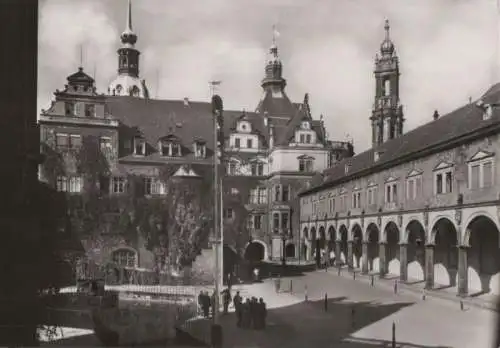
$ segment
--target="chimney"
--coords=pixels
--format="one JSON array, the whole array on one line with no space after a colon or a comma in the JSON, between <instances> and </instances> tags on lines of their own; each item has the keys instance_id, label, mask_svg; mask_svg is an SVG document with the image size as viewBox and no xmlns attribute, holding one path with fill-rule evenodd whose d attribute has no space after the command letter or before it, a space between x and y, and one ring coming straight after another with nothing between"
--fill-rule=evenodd
<instances>
[{"instance_id":1,"label":"chimney","mask_svg":"<svg viewBox=\"0 0 500 348\"><path fill-rule=\"evenodd\" d=\"M440 117L440 116L437 110L435 110L433 115L433 119L436 120Z\"/></svg>"},{"instance_id":2,"label":"chimney","mask_svg":"<svg viewBox=\"0 0 500 348\"><path fill-rule=\"evenodd\" d=\"M186 96L183 100L184 106L189 106L189 100Z\"/></svg>"}]
</instances>

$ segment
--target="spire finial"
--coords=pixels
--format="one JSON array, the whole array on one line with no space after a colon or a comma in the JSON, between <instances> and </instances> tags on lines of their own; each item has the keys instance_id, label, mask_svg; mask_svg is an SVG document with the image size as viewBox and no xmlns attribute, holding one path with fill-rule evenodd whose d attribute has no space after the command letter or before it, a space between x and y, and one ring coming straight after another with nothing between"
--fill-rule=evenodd
<instances>
[{"instance_id":1,"label":"spire finial","mask_svg":"<svg viewBox=\"0 0 500 348\"><path fill-rule=\"evenodd\" d=\"M384 27L386 35L386 39L389 39L390 35L390 26L389 21L387 18L385 21L385 25Z\"/></svg>"},{"instance_id":2,"label":"spire finial","mask_svg":"<svg viewBox=\"0 0 500 348\"><path fill-rule=\"evenodd\" d=\"M129 31L132 31L132 17L131 4L131 0L128 0L127 20L126 27Z\"/></svg>"},{"instance_id":3,"label":"spire finial","mask_svg":"<svg viewBox=\"0 0 500 348\"><path fill-rule=\"evenodd\" d=\"M79 67L82 68L83 68L83 44L80 44L80 63Z\"/></svg>"}]
</instances>

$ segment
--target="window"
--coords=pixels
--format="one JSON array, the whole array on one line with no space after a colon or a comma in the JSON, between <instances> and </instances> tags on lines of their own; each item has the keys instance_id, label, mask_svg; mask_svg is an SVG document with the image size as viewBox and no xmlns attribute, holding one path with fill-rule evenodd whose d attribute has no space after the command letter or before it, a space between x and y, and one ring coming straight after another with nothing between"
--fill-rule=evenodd
<instances>
[{"instance_id":1,"label":"window","mask_svg":"<svg viewBox=\"0 0 500 348\"><path fill-rule=\"evenodd\" d=\"M76 135L72 134L70 136L69 143L69 147L73 149L77 149L81 148L82 142L81 136L80 135Z\"/></svg>"},{"instance_id":2,"label":"window","mask_svg":"<svg viewBox=\"0 0 500 348\"><path fill-rule=\"evenodd\" d=\"M302 128L305 129L309 129L310 127L309 122L305 121L303 122L302 123Z\"/></svg>"},{"instance_id":3,"label":"window","mask_svg":"<svg viewBox=\"0 0 500 348\"><path fill-rule=\"evenodd\" d=\"M195 148L195 156L199 158L205 158L206 156L206 148L205 144L198 142L197 142L194 144Z\"/></svg>"},{"instance_id":4,"label":"window","mask_svg":"<svg viewBox=\"0 0 500 348\"><path fill-rule=\"evenodd\" d=\"M335 209L335 198L331 198L329 202L329 211L330 213L334 213Z\"/></svg>"},{"instance_id":5,"label":"window","mask_svg":"<svg viewBox=\"0 0 500 348\"><path fill-rule=\"evenodd\" d=\"M56 134L56 147L59 149L67 149L69 146L69 139L68 134Z\"/></svg>"},{"instance_id":6,"label":"window","mask_svg":"<svg viewBox=\"0 0 500 348\"><path fill-rule=\"evenodd\" d=\"M134 155L139 155L144 156L146 152L146 144L144 139L142 138L136 137L134 140Z\"/></svg>"},{"instance_id":7,"label":"window","mask_svg":"<svg viewBox=\"0 0 500 348\"><path fill-rule=\"evenodd\" d=\"M164 156L169 156L169 157L173 156L173 146L172 142L168 141L161 141L160 146L160 151L163 157Z\"/></svg>"},{"instance_id":8,"label":"window","mask_svg":"<svg viewBox=\"0 0 500 348\"><path fill-rule=\"evenodd\" d=\"M64 192L74 193L78 193L82 191L83 183L83 181L81 177L70 177L58 176L56 182L56 187L57 191Z\"/></svg>"},{"instance_id":9,"label":"window","mask_svg":"<svg viewBox=\"0 0 500 348\"><path fill-rule=\"evenodd\" d=\"M417 176L408 178L406 184L406 196L407 200L414 200L421 195L422 185L422 177L423 176L419 175Z\"/></svg>"},{"instance_id":10,"label":"window","mask_svg":"<svg viewBox=\"0 0 500 348\"><path fill-rule=\"evenodd\" d=\"M355 209L361 208L361 192L357 191L352 194L352 208Z\"/></svg>"},{"instance_id":11,"label":"window","mask_svg":"<svg viewBox=\"0 0 500 348\"><path fill-rule=\"evenodd\" d=\"M305 134L300 134L300 143L305 143Z\"/></svg>"},{"instance_id":12,"label":"window","mask_svg":"<svg viewBox=\"0 0 500 348\"><path fill-rule=\"evenodd\" d=\"M253 140L251 139L247 139L247 148L253 148Z\"/></svg>"},{"instance_id":13,"label":"window","mask_svg":"<svg viewBox=\"0 0 500 348\"><path fill-rule=\"evenodd\" d=\"M121 177L112 177L111 184L111 192L115 194L122 193L126 192L125 191L125 178Z\"/></svg>"},{"instance_id":14,"label":"window","mask_svg":"<svg viewBox=\"0 0 500 348\"><path fill-rule=\"evenodd\" d=\"M235 148L240 148L240 138L235 138Z\"/></svg>"},{"instance_id":15,"label":"window","mask_svg":"<svg viewBox=\"0 0 500 348\"><path fill-rule=\"evenodd\" d=\"M145 177L147 178L143 178L144 186L144 194L147 195L152 195L165 194L165 185L159 180L155 178L151 177Z\"/></svg>"},{"instance_id":16,"label":"window","mask_svg":"<svg viewBox=\"0 0 500 348\"><path fill-rule=\"evenodd\" d=\"M311 158L300 158L299 161L299 172L312 172L313 170L313 159Z\"/></svg>"},{"instance_id":17,"label":"window","mask_svg":"<svg viewBox=\"0 0 500 348\"><path fill-rule=\"evenodd\" d=\"M290 197L289 196L290 189L289 185L284 185L282 188L282 201L285 202L289 201Z\"/></svg>"},{"instance_id":18,"label":"window","mask_svg":"<svg viewBox=\"0 0 500 348\"><path fill-rule=\"evenodd\" d=\"M259 188L255 188L250 191L250 203L253 204L263 204L267 203L267 190L264 186Z\"/></svg>"},{"instance_id":19,"label":"window","mask_svg":"<svg viewBox=\"0 0 500 348\"><path fill-rule=\"evenodd\" d=\"M310 134L307 134L306 137L306 143L309 144L311 143L311 138L312 138Z\"/></svg>"},{"instance_id":20,"label":"window","mask_svg":"<svg viewBox=\"0 0 500 348\"><path fill-rule=\"evenodd\" d=\"M256 230L260 230L262 227L262 218L263 218L262 214L257 214L253 216L253 226Z\"/></svg>"},{"instance_id":21,"label":"window","mask_svg":"<svg viewBox=\"0 0 500 348\"><path fill-rule=\"evenodd\" d=\"M251 172L252 176L263 176L264 167L263 163L252 163L251 166Z\"/></svg>"},{"instance_id":22,"label":"window","mask_svg":"<svg viewBox=\"0 0 500 348\"><path fill-rule=\"evenodd\" d=\"M65 102L65 115L68 116L74 116L75 114L75 103L71 102Z\"/></svg>"},{"instance_id":23,"label":"window","mask_svg":"<svg viewBox=\"0 0 500 348\"><path fill-rule=\"evenodd\" d=\"M397 189L397 183L394 182L386 184L385 201L385 203L397 203L398 194Z\"/></svg>"},{"instance_id":24,"label":"window","mask_svg":"<svg viewBox=\"0 0 500 348\"><path fill-rule=\"evenodd\" d=\"M232 208L226 208L223 213L224 219L226 219L230 220L234 219L234 212Z\"/></svg>"},{"instance_id":25,"label":"window","mask_svg":"<svg viewBox=\"0 0 500 348\"><path fill-rule=\"evenodd\" d=\"M390 83L390 79L386 79L384 82L384 95L386 96L390 96L391 88Z\"/></svg>"},{"instance_id":26,"label":"window","mask_svg":"<svg viewBox=\"0 0 500 348\"><path fill-rule=\"evenodd\" d=\"M274 201L278 202L281 201L281 185L275 185L274 190L275 194Z\"/></svg>"},{"instance_id":27,"label":"window","mask_svg":"<svg viewBox=\"0 0 500 348\"><path fill-rule=\"evenodd\" d=\"M452 168L448 168L448 169L435 172L434 190L436 194L444 194L451 193L453 190L453 175Z\"/></svg>"},{"instance_id":28,"label":"window","mask_svg":"<svg viewBox=\"0 0 500 348\"><path fill-rule=\"evenodd\" d=\"M469 164L469 188L472 190L483 188L490 187L494 185L494 172L493 159L489 158L481 161L475 161Z\"/></svg>"},{"instance_id":29,"label":"window","mask_svg":"<svg viewBox=\"0 0 500 348\"><path fill-rule=\"evenodd\" d=\"M376 204L378 191L377 187L369 187L367 191L367 203L368 205L372 205Z\"/></svg>"},{"instance_id":30,"label":"window","mask_svg":"<svg viewBox=\"0 0 500 348\"><path fill-rule=\"evenodd\" d=\"M254 217L253 215L249 215L247 218L247 229L250 230L254 229Z\"/></svg>"},{"instance_id":31,"label":"window","mask_svg":"<svg viewBox=\"0 0 500 348\"><path fill-rule=\"evenodd\" d=\"M95 105L93 104L85 104L85 116L88 117L95 117Z\"/></svg>"},{"instance_id":32,"label":"window","mask_svg":"<svg viewBox=\"0 0 500 348\"><path fill-rule=\"evenodd\" d=\"M111 148L112 150L112 141L110 137L100 137L99 139L99 143L101 151L104 152L109 151Z\"/></svg>"},{"instance_id":33,"label":"window","mask_svg":"<svg viewBox=\"0 0 500 348\"><path fill-rule=\"evenodd\" d=\"M288 223L289 221L288 216L288 212L284 212L282 213L281 214L281 228L285 230L288 229Z\"/></svg>"},{"instance_id":34,"label":"window","mask_svg":"<svg viewBox=\"0 0 500 348\"><path fill-rule=\"evenodd\" d=\"M347 195L344 194L340 196L340 210L342 211L346 211L347 209Z\"/></svg>"},{"instance_id":35,"label":"window","mask_svg":"<svg viewBox=\"0 0 500 348\"><path fill-rule=\"evenodd\" d=\"M273 216L273 229L275 230L279 229L280 221L279 213L274 213Z\"/></svg>"},{"instance_id":36,"label":"window","mask_svg":"<svg viewBox=\"0 0 500 348\"><path fill-rule=\"evenodd\" d=\"M237 169L237 163L233 161L229 161L227 167L227 173L230 175L236 175Z\"/></svg>"},{"instance_id":37,"label":"window","mask_svg":"<svg viewBox=\"0 0 500 348\"><path fill-rule=\"evenodd\" d=\"M113 262L120 266L125 267L135 267L136 265L136 253L133 251L126 249L121 249L113 252L112 256L113 260Z\"/></svg>"}]
</instances>

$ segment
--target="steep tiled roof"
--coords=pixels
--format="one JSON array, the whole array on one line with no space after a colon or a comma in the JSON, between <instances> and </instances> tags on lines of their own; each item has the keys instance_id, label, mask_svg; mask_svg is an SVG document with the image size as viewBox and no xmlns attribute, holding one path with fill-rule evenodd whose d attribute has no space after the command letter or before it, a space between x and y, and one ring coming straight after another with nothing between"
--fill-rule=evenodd
<instances>
[{"instance_id":1,"label":"steep tiled roof","mask_svg":"<svg viewBox=\"0 0 500 348\"><path fill-rule=\"evenodd\" d=\"M301 195L318 191L323 188L332 187L373 168L385 165L402 158L448 142L452 140L495 124L500 124L500 111L494 109L493 116L489 119L483 120L483 111L473 103L471 103L435 120L421 126L409 132L398 138L388 141L376 149L372 148L351 158L344 159L336 165L324 172L326 180L323 184L309 189L301 193ZM500 101L500 83L491 87L481 98L485 103L494 103ZM376 162L374 157L377 150L382 153ZM345 174L345 164L349 165L349 174Z\"/></svg>"}]
</instances>

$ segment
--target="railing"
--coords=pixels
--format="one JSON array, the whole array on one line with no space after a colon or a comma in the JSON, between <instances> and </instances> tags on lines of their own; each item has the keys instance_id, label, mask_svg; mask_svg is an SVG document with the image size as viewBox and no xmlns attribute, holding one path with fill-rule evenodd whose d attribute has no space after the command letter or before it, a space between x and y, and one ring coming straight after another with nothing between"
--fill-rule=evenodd
<instances>
[{"instance_id":1,"label":"railing","mask_svg":"<svg viewBox=\"0 0 500 348\"><path fill-rule=\"evenodd\" d=\"M118 120L112 119L103 118L85 117L65 116L59 115L41 115L38 121L49 123L66 123L82 125L96 125L105 126L118 127L119 123Z\"/></svg>"}]
</instances>

